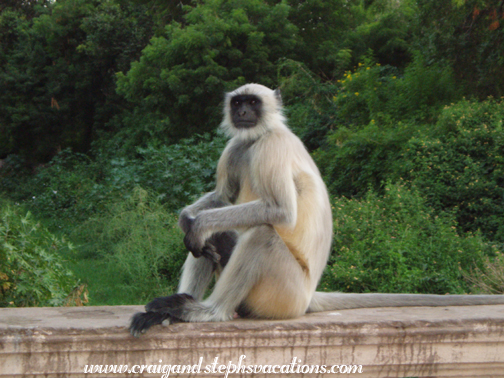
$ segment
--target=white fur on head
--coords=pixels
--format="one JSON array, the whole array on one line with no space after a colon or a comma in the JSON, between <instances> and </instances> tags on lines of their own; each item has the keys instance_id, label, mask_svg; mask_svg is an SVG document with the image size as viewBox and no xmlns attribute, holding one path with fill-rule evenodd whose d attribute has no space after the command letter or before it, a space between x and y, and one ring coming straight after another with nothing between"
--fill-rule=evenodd
<instances>
[{"instance_id":1,"label":"white fur on head","mask_svg":"<svg viewBox=\"0 0 504 378\"><path fill-rule=\"evenodd\" d=\"M285 118L283 115L283 110L280 98L278 98L274 91L262 85L253 83L244 85L232 92L227 93L225 97L224 112L224 117L220 127L230 136L242 139L255 139L270 130L286 127L285 122ZM232 122L231 113L231 98L237 95L256 95L262 100L262 116L257 125L252 128L236 128Z\"/></svg>"}]
</instances>

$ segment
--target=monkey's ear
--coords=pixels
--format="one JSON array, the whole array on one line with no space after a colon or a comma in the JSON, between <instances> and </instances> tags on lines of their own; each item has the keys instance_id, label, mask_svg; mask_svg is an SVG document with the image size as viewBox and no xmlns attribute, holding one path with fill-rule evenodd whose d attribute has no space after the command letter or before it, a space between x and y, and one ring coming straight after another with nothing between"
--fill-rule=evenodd
<instances>
[{"instance_id":1,"label":"monkey's ear","mask_svg":"<svg viewBox=\"0 0 504 378\"><path fill-rule=\"evenodd\" d=\"M274 90L274 94L276 99L277 99L279 105L281 106L282 104L282 98L280 88L278 88Z\"/></svg>"}]
</instances>

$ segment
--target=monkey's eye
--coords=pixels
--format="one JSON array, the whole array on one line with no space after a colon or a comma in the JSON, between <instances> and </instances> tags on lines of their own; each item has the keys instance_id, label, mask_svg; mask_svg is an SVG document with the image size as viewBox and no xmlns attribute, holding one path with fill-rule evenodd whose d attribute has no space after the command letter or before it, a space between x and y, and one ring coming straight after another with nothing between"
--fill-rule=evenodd
<instances>
[{"instance_id":1,"label":"monkey's eye","mask_svg":"<svg viewBox=\"0 0 504 378\"><path fill-rule=\"evenodd\" d=\"M239 106L240 105L240 101L236 100L232 102L232 105L235 106Z\"/></svg>"},{"instance_id":2,"label":"monkey's eye","mask_svg":"<svg viewBox=\"0 0 504 378\"><path fill-rule=\"evenodd\" d=\"M257 102L257 100L253 99L251 101L250 99L250 104L253 105L255 105Z\"/></svg>"}]
</instances>

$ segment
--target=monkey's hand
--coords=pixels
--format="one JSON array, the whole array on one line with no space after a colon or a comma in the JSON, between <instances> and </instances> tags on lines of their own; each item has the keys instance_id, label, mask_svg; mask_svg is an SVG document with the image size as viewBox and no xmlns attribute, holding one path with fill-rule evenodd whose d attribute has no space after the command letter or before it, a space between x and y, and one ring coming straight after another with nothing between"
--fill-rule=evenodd
<instances>
[{"instance_id":1,"label":"monkey's hand","mask_svg":"<svg viewBox=\"0 0 504 378\"><path fill-rule=\"evenodd\" d=\"M186 249L190 251L197 258L201 256L204 242L199 236L200 234L195 226L195 218L188 216L182 216L182 213L179 220L179 224L182 228L185 233L184 242Z\"/></svg>"},{"instance_id":2,"label":"monkey's hand","mask_svg":"<svg viewBox=\"0 0 504 378\"><path fill-rule=\"evenodd\" d=\"M189 213L184 210L180 215L179 224L183 231L185 232L184 243L187 249L192 253L194 257L199 257L203 256L211 260L216 263L220 262L221 256L217 252L217 250L214 245L207 240L207 238L203 239L208 241L204 243L200 249L201 241L196 237L202 233L195 231L200 228L194 226L195 218L190 217Z\"/></svg>"},{"instance_id":3,"label":"monkey's hand","mask_svg":"<svg viewBox=\"0 0 504 378\"><path fill-rule=\"evenodd\" d=\"M211 260L216 263L220 261L221 256L218 254L214 245L208 242L208 237L205 237L203 232L199 226L199 222L196 221L196 218L186 217L185 222L185 226L187 226L187 231L184 240L185 247L197 258L203 256Z\"/></svg>"},{"instance_id":4,"label":"monkey's hand","mask_svg":"<svg viewBox=\"0 0 504 378\"><path fill-rule=\"evenodd\" d=\"M185 234L187 234L191 227L194 221L194 219L191 215L189 211L185 208L180 214L178 222L179 227L180 227Z\"/></svg>"}]
</instances>

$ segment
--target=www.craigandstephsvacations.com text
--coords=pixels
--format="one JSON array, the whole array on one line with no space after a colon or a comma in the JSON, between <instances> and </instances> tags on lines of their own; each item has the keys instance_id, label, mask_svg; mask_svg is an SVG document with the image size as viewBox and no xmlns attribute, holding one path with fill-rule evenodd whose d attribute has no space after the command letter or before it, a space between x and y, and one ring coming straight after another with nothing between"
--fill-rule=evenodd
<instances>
[{"instance_id":1,"label":"www.craigandstephsvacations.com text","mask_svg":"<svg viewBox=\"0 0 504 378\"><path fill-rule=\"evenodd\" d=\"M363 373L362 365L346 365L342 364L328 365L312 365L302 364L302 361L295 356L290 364L277 365L265 364L248 365L245 363L246 355L241 355L237 365L230 361L226 364L219 364L219 357L215 357L212 363L207 365L203 365L203 357L199 357L199 363L194 365L167 364L163 364L161 359L158 364L142 365L101 365L86 365L84 369L85 374L97 373L104 374L160 374L160 378L168 378L171 374L175 375L182 374L221 374L225 378L230 374L305 374L309 373L332 374L348 374Z\"/></svg>"}]
</instances>

